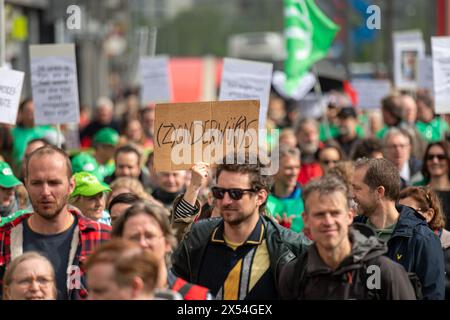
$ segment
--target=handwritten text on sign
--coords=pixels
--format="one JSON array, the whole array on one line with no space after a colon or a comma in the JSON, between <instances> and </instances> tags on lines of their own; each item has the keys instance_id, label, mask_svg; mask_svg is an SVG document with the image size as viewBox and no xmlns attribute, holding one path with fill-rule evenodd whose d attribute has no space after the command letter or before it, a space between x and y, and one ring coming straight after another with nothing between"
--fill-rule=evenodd
<instances>
[{"instance_id":1,"label":"handwritten text on sign","mask_svg":"<svg viewBox=\"0 0 450 320\"><path fill-rule=\"evenodd\" d=\"M31 78L35 107L35 118L37 124L79 123L79 102L77 80L77 74L74 48L70 45L64 45L64 55L58 55L51 50L51 44L45 47L39 46L33 46L30 48L31 56Z\"/></svg>"},{"instance_id":2,"label":"handwritten text on sign","mask_svg":"<svg viewBox=\"0 0 450 320\"><path fill-rule=\"evenodd\" d=\"M9 70L3 67L0 71L0 123L12 124L12 125L16 124L17 113L23 82L24 77L24 73L19 71Z\"/></svg>"},{"instance_id":3,"label":"handwritten text on sign","mask_svg":"<svg viewBox=\"0 0 450 320\"><path fill-rule=\"evenodd\" d=\"M194 164L202 161L214 164L220 163L225 155L239 151L257 153L258 149L258 132L259 102L254 100L243 100L241 101L228 101L173 104L158 104L156 108L155 131L155 170L160 171L180 170L188 169Z\"/></svg>"}]
</instances>

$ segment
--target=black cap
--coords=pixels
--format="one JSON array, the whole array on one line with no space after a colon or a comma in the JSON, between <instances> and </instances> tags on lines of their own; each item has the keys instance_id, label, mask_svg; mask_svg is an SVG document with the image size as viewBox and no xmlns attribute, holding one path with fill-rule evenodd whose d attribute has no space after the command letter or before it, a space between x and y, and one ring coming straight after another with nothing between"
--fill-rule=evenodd
<instances>
[{"instance_id":1,"label":"black cap","mask_svg":"<svg viewBox=\"0 0 450 320\"><path fill-rule=\"evenodd\" d=\"M337 117L340 118L348 118L350 117L357 118L356 109L350 106L349 107L345 107L341 108L341 109L338 113Z\"/></svg>"}]
</instances>

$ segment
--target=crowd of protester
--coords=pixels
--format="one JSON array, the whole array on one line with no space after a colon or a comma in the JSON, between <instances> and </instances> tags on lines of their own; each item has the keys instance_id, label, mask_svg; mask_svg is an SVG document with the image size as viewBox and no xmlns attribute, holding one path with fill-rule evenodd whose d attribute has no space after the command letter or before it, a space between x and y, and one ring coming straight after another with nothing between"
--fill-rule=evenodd
<instances>
[{"instance_id":1,"label":"crowd of protester","mask_svg":"<svg viewBox=\"0 0 450 320\"><path fill-rule=\"evenodd\" d=\"M267 123L269 129L279 129L279 171L272 176L261 175L263 164L223 164L213 167L205 163L196 163L187 171L156 172L153 168L155 105L139 106L137 95L133 92L117 102L105 97L98 99L91 117L84 115L80 128L80 148L67 150L52 126L34 125L33 101L29 99L20 104L16 126L0 125L0 272L3 299L154 299L193 300L213 299L236 300L269 299L444 299L450 295L450 220L450 162L449 127L446 117L434 114L433 99L427 91L420 90L412 93L394 93L381 101L379 110L363 111L355 107L344 92L330 91L326 113L319 119L304 117L296 102L285 99L275 92L271 93ZM380 269L380 279L370 288L368 270L374 266Z\"/></svg>"}]
</instances>

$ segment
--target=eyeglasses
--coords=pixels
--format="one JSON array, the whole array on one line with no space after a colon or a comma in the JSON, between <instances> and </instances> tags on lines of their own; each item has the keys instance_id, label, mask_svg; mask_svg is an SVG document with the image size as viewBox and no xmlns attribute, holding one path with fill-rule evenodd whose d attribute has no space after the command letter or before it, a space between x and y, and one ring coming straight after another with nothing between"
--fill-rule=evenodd
<instances>
[{"instance_id":1,"label":"eyeglasses","mask_svg":"<svg viewBox=\"0 0 450 320\"><path fill-rule=\"evenodd\" d=\"M432 160L435 158L437 158L439 160L445 160L446 158L447 157L443 154L428 154L426 158L426 159L431 161Z\"/></svg>"},{"instance_id":2,"label":"eyeglasses","mask_svg":"<svg viewBox=\"0 0 450 320\"><path fill-rule=\"evenodd\" d=\"M240 200L243 196L245 192L255 192L258 190L252 189L245 189L233 188L229 189L217 187L213 187L211 190L214 197L214 198L219 199L223 199L225 195L225 193L228 193L231 199L236 200Z\"/></svg>"}]
</instances>

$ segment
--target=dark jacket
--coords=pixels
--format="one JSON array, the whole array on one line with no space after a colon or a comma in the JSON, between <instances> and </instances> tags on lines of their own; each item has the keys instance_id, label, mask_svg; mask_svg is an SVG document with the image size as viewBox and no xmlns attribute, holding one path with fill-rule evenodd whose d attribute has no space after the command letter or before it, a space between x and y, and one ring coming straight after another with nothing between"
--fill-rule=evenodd
<instances>
[{"instance_id":1,"label":"dark jacket","mask_svg":"<svg viewBox=\"0 0 450 320\"><path fill-rule=\"evenodd\" d=\"M410 170L410 181L406 181L405 179L401 178L400 179L400 188L403 189L411 185L411 180L417 173L421 171L422 167L422 161L418 159L417 159L413 156L412 155L408 161L408 165Z\"/></svg>"},{"instance_id":2,"label":"dark jacket","mask_svg":"<svg viewBox=\"0 0 450 320\"><path fill-rule=\"evenodd\" d=\"M405 268L407 272L412 272L416 273L421 282L423 295L424 299L444 299L445 285L444 259L440 241L428 226L424 218L412 208L401 205L397 205L397 209L400 213L399 219L391 237L388 242L388 251L385 255L399 263ZM355 218L355 222L367 223L367 217L359 216Z\"/></svg>"},{"instance_id":3,"label":"dark jacket","mask_svg":"<svg viewBox=\"0 0 450 320\"><path fill-rule=\"evenodd\" d=\"M445 277L445 294L446 300L450 300L450 232L444 229L443 229L440 236L441 244L444 252L445 272L446 276Z\"/></svg>"},{"instance_id":4,"label":"dark jacket","mask_svg":"<svg viewBox=\"0 0 450 320\"><path fill-rule=\"evenodd\" d=\"M305 263L296 259L286 264L281 273L279 283L279 291L282 298L291 300L298 299L316 300L320 299L341 300L353 299L412 300L416 299L415 293L407 274L402 266L382 255L387 251L386 245L378 239L372 229L364 225L356 224L349 230L349 236L352 246L350 255L345 258L337 269L333 271L322 260L315 245L309 247L305 257L299 257L306 260L306 269L303 273L300 269L305 269ZM367 283L376 285L375 277L377 273L371 266L379 266L379 290L369 290Z\"/></svg>"},{"instance_id":5,"label":"dark jacket","mask_svg":"<svg viewBox=\"0 0 450 320\"><path fill-rule=\"evenodd\" d=\"M195 284L198 283L200 268L206 248L211 238L213 230L223 222L222 218L210 218L195 223L190 231L185 237L172 256L172 269L175 275ZM282 227L272 219L265 216L260 216L265 227L265 236L268 250L270 257L270 265L276 284L278 280L279 272L282 266L301 254L306 250L306 245L311 242L303 235Z\"/></svg>"}]
</instances>

